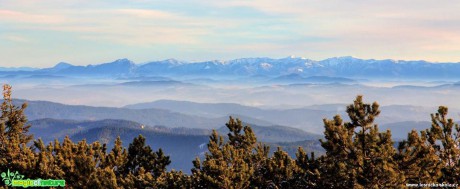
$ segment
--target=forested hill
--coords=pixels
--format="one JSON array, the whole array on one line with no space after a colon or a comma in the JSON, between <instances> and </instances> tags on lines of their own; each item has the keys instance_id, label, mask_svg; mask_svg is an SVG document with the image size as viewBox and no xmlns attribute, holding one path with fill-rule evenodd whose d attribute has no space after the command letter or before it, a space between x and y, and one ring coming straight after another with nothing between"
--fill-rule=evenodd
<instances>
[{"instance_id":1,"label":"forested hill","mask_svg":"<svg viewBox=\"0 0 460 189\"><path fill-rule=\"evenodd\" d=\"M177 113L166 110L156 109L134 110L121 108L97 107L74 105L67 105L43 101L27 101L28 105L29 107L25 112L29 120L32 120L44 118L63 119L82 120L92 120L115 119L119 119L139 122L143 124L152 125L166 125L170 127L207 128L214 128L222 126L223 121L227 119L223 117L221 118L209 119ZM20 104L26 101L24 100L16 100L15 103Z\"/></svg>"},{"instance_id":2,"label":"forested hill","mask_svg":"<svg viewBox=\"0 0 460 189\"><path fill-rule=\"evenodd\" d=\"M56 139L61 140L68 136L74 141L78 141L85 139L90 143L97 141L107 144L109 148L113 147L115 139L119 136L127 148L128 142L139 135L143 135L146 139L146 143L154 149L162 148L166 154L170 156L172 161L170 168L187 172L192 168L191 162L194 158L202 156L206 150L204 144L206 144L212 131L208 129L188 128L171 128L163 126L150 126L131 121L119 120L80 121L74 120L62 120L46 118L30 121L29 124L31 125L30 132L36 138L41 138L46 144L52 142ZM276 146L283 146L289 148L288 152L293 157L295 156L297 145L293 148L292 142L307 140L314 142L300 145L307 149L317 152L321 154L322 150L319 146L319 141L320 135L311 134L301 130L287 127L277 126L263 126L251 125L259 141L272 145L274 150ZM227 127L221 127L217 132L226 137Z\"/></svg>"}]
</instances>

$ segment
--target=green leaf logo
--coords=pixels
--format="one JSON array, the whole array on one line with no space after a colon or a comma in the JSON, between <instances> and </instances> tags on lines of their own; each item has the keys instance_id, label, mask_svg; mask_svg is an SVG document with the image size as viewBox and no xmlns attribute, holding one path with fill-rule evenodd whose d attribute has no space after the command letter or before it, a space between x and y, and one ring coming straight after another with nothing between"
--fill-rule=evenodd
<instances>
[{"instance_id":1,"label":"green leaf logo","mask_svg":"<svg viewBox=\"0 0 460 189\"><path fill-rule=\"evenodd\" d=\"M4 172L3 171L0 175L2 179L2 180L5 184L6 186L10 186L12 185L12 181L16 179L18 180L24 178L24 175L19 174L18 171L14 172L10 172L9 168L6 173Z\"/></svg>"}]
</instances>

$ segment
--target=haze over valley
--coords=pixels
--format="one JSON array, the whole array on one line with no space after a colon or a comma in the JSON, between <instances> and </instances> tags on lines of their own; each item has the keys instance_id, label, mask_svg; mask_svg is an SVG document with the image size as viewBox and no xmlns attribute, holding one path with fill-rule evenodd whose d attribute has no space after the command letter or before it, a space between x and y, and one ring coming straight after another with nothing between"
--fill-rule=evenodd
<instances>
[{"instance_id":1,"label":"haze over valley","mask_svg":"<svg viewBox=\"0 0 460 189\"><path fill-rule=\"evenodd\" d=\"M377 101L383 105L412 105L434 107L443 104L448 104L453 108L460 106L454 95L458 89L457 83L460 79L456 71L460 69L460 64L450 63L431 63L423 61L367 60L350 57L340 57L316 61L298 57L288 57L280 59L260 58L247 58L225 61L185 62L172 59L141 64L136 64L126 59L120 59L113 62L83 66L76 66L66 63L59 63L55 67L42 69L24 68L13 71L4 67L0 73L3 83L9 83L15 86L15 92L18 98L33 100L44 100L68 104L97 106L120 107L132 104L150 102L158 100L173 100L206 103L235 103L244 105L278 109L299 108L312 105L333 104L346 104L358 94L362 94L367 98Z\"/></svg>"},{"instance_id":2,"label":"haze over valley","mask_svg":"<svg viewBox=\"0 0 460 189\"><path fill-rule=\"evenodd\" d=\"M50 68L0 68L1 82L11 84L14 88L15 103L20 104L27 101L26 114L32 126L31 133L48 142L68 136L75 140L102 141L110 146L118 135L127 142L139 134L146 136L148 144L155 148L162 148L173 160L172 168L188 171L191 167L190 160L205 153L203 146L207 142L210 132L214 129L225 135L225 124L230 116L237 118L252 126L258 139L263 142L284 147L293 157L298 144L312 151L323 153L318 141L324 130L323 118L331 119L337 113L347 120L345 109L357 95L364 95L365 100L379 102L382 112L376 120L382 130L391 129L394 140L403 140L412 129L422 130L430 127L430 114L435 112L438 105L449 105L451 115L457 116L460 108L460 103L457 99L460 89L460 78L455 70L460 70L460 64L450 63L431 63L423 61L367 60L350 57L340 57L317 61L296 57L289 57L281 59L261 58L247 58L225 61L188 62L171 59L140 64L136 64L128 59L120 59L113 62L83 66L77 66L67 63L60 63Z\"/></svg>"}]
</instances>

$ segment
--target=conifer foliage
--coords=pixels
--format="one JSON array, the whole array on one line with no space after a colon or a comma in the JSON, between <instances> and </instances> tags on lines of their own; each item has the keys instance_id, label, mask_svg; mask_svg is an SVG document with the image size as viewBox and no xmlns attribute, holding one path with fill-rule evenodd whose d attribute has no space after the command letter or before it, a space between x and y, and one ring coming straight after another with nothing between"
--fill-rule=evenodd
<instances>
[{"instance_id":1,"label":"conifer foliage","mask_svg":"<svg viewBox=\"0 0 460 189\"><path fill-rule=\"evenodd\" d=\"M229 121L226 125L230 132L228 135L228 141L225 143L223 136L219 136L215 129L209 139L208 148L209 152L205 154L205 158L202 163L199 159L194 160L193 177L192 175L193 183L196 187L209 188L249 188L250 184L250 180L254 173L254 168L251 164L251 159L250 159L256 140L255 136L250 127L247 126L243 127L242 123L239 119L235 120L231 116ZM240 132L244 129L243 133Z\"/></svg>"},{"instance_id":2,"label":"conifer foliage","mask_svg":"<svg viewBox=\"0 0 460 189\"><path fill-rule=\"evenodd\" d=\"M46 144L41 139L33 140L33 136L27 133L30 127L24 114L26 103L19 107L14 105L11 96L11 86L5 84L1 106L0 127L0 172L8 169L17 171L29 178L65 179L67 188L206 188L240 189L251 188L403 188L409 183L446 183L457 184L460 179L460 126L447 116L448 108L441 105L436 113L431 115L432 124L430 129L410 132L406 140L400 141L395 149L390 130L381 132L374 122L380 113L379 106L376 102L369 104L363 102L362 96L358 96L346 109L349 121L343 121L339 114L330 120L324 119L324 139L319 141L327 154L317 157L299 147L295 159L278 147L274 153L270 154L270 147L258 141L250 126L244 125L241 120L230 117L226 125L229 131L225 138L214 130L209 138L208 149L203 158L197 157L193 162L192 174L188 175L181 171L167 170L167 166L171 163L170 158L160 149L156 151L146 144L146 139L141 135L133 139L128 148L123 147L123 143L119 136L115 141L112 149L107 149L107 145L96 142L89 144L85 140L74 142L68 137ZM0 183L0 188L7 188L4 183Z\"/></svg>"},{"instance_id":3,"label":"conifer foliage","mask_svg":"<svg viewBox=\"0 0 460 189\"><path fill-rule=\"evenodd\" d=\"M9 85L3 85L3 101L0 108L1 109L0 124L0 170L13 169L19 171L27 171L30 166L32 165L35 158L35 154L28 145L33 140L33 136L28 134L28 130L31 126L27 124L27 117L23 114L28 104L24 104L19 107L13 104L11 91L12 87Z\"/></svg>"},{"instance_id":4,"label":"conifer foliage","mask_svg":"<svg viewBox=\"0 0 460 189\"><path fill-rule=\"evenodd\" d=\"M150 147L145 145L145 138L142 136L136 137L126 150L123 146L120 137L116 139L115 144L111 151L107 153L106 145L96 142L89 144L84 140L76 142L71 141L68 136L61 142L57 140L51 143L45 145L41 139L33 141L33 136L28 134L29 125L23 111L28 106L24 104L20 107L13 105L11 94L11 86L5 84L3 94L4 98L1 108L2 112L0 119L0 171L11 170L17 171L29 178L64 179L68 188L142 188L155 187L157 179L166 173L166 168L170 163L169 157L165 155L161 149L157 151L153 151ZM0 183L0 188L3 188L4 183Z\"/></svg>"},{"instance_id":5,"label":"conifer foliage","mask_svg":"<svg viewBox=\"0 0 460 189\"><path fill-rule=\"evenodd\" d=\"M396 154L391 137L391 131L379 132L378 127L374 122L375 118L380 114L379 105L375 102L372 104L365 104L362 99L362 96L358 96L354 102L346 108L350 121L344 123L339 115L335 116L333 120L324 119L325 127L325 140L321 142L326 151L325 165L324 184L331 187L352 188L379 188L383 186L398 186L401 179L394 157Z\"/></svg>"},{"instance_id":6,"label":"conifer foliage","mask_svg":"<svg viewBox=\"0 0 460 189\"><path fill-rule=\"evenodd\" d=\"M440 161L441 172L441 176L438 180L438 182L454 183L460 181L460 128L458 124L454 122L452 118L447 118L448 108L443 106L440 106L437 113L431 115L432 121L432 127L426 131L426 135L430 146L434 148L435 152L438 156Z\"/></svg>"},{"instance_id":7,"label":"conifer foliage","mask_svg":"<svg viewBox=\"0 0 460 189\"><path fill-rule=\"evenodd\" d=\"M398 157L400 168L404 173L407 178L407 181L413 183L457 183L460 179L460 130L459 125L455 123L453 119L447 118L448 108L444 106L440 106L437 113L431 115L432 124L430 129L424 130L419 134L414 130L408 134L408 139L401 142L398 148L399 152Z\"/></svg>"}]
</instances>

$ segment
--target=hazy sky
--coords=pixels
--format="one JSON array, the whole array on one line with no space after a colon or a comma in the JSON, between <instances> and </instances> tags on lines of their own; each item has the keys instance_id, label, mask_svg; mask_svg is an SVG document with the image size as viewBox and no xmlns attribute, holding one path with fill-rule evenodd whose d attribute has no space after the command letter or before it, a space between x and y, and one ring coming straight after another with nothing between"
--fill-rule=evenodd
<instances>
[{"instance_id":1,"label":"hazy sky","mask_svg":"<svg viewBox=\"0 0 460 189\"><path fill-rule=\"evenodd\" d=\"M362 58L419 60L460 62L460 1L416 0L279 0L182 0L169 1L149 0L0 0L0 66L14 67L19 66L48 67L62 61L80 65L108 62L120 58L128 58L138 63L154 60L173 58L184 60L225 60L243 57L271 57L276 58L294 55L318 60L330 57L350 55Z\"/></svg>"}]
</instances>

